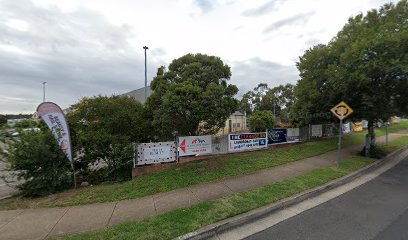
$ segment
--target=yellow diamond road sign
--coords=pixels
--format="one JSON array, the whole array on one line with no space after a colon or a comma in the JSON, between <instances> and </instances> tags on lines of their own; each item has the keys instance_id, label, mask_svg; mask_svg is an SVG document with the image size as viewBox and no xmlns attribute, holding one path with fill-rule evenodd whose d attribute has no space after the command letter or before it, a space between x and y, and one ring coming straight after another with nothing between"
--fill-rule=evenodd
<instances>
[{"instance_id":1,"label":"yellow diamond road sign","mask_svg":"<svg viewBox=\"0 0 408 240\"><path fill-rule=\"evenodd\" d=\"M342 120L351 114L354 111L343 101L341 102L331 109L331 112L337 117L341 120Z\"/></svg>"}]
</instances>

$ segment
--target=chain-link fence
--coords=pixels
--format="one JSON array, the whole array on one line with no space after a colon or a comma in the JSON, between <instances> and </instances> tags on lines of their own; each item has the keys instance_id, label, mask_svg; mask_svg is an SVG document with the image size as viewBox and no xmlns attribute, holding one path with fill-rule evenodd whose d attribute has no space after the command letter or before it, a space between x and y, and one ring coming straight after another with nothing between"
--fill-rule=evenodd
<instances>
[{"instance_id":1,"label":"chain-link fence","mask_svg":"<svg viewBox=\"0 0 408 240\"><path fill-rule=\"evenodd\" d=\"M338 128L335 127L335 124L317 124L313 125L310 125L298 128L300 130L294 129L285 129L288 135L285 134L283 142L279 142L279 144L308 141L319 138L325 137L329 137L333 136L338 133ZM141 164L168 162L174 157L177 159L179 159L178 153L186 148L185 141L183 146L183 143L174 142L176 151L172 153L169 151L168 156L163 152L167 151L164 143L149 143L153 146L146 148L148 150L139 149L139 155L135 153L135 166ZM203 152L199 151L201 153L193 154L192 156L198 156L209 155L224 154L229 153L229 134L221 136L211 136L211 151L207 150ZM144 154L149 154L149 159L144 162L139 159ZM274 132L279 132L279 129L271 130L270 131ZM200 139L200 136L192 136L190 137ZM230 134L239 135L244 133L232 133ZM289 137L289 130L290 130L291 134ZM137 151L137 147L135 147L135 151ZM296 136L298 132L299 136ZM186 156L190 156L192 155L184 155ZM155 156L154 158L151 156ZM292 134L297 133L294 135Z\"/></svg>"}]
</instances>

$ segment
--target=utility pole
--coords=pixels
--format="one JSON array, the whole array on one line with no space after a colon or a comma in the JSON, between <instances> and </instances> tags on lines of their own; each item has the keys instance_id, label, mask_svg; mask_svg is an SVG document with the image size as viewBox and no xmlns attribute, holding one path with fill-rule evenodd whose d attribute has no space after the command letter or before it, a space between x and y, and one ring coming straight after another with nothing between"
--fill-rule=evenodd
<instances>
[{"instance_id":1,"label":"utility pole","mask_svg":"<svg viewBox=\"0 0 408 240\"><path fill-rule=\"evenodd\" d=\"M148 49L148 47L147 46L143 46L145 58L145 90L144 88L145 92L145 103L147 99L147 59L146 52Z\"/></svg>"},{"instance_id":2,"label":"utility pole","mask_svg":"<svg viewBox=\"0 0 408 240\"><path fill-rule=\"evenodd\" d=\"M43 86L43 102L45 102L45 86L47 82L42 82Z\"/></svg>"}]
</instances>

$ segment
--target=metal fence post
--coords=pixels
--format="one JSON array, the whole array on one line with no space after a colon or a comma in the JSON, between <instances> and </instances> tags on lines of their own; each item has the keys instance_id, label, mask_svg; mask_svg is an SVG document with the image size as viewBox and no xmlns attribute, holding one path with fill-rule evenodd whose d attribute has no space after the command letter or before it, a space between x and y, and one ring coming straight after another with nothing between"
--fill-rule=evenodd
<instances>
[{"instance_id":1,"label":"metal fence post","mask_svg":"<svg viewBox=\"0 0 408 240\"><path fill-rule=\"evenodd\" d=\"M137 156L137 145L134 141L133 146L133 168L136 168Z\"/></svg>"},{"instance_id":2,"label":"metal fence post","mask_svg":"<svg viewBox=\"0 0 408 240\"><path fill-rule=\"evenodd\" d=\"M342 132L342 119L340 119L339 137L338 148L338 153L337 164L337 168L339 168L341 159L341 148Z\"/></svg>"},{"instance_id":3,"label":"metal fence post","mask_svg":"<svg viewBox=\"0 0 408 240\"><path fill-rule=\"evenodd\" d=\"M176 134L175 137L176 152L176 160L178 164L179 162L179 147L178 134Z\"/></svg>"}]
</instances>

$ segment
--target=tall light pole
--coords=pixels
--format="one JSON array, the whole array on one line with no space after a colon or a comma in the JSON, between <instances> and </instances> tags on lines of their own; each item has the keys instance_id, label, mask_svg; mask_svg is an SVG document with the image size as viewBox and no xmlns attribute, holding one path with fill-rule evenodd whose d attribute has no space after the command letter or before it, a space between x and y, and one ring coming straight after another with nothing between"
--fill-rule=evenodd
<instances>
[{"instance_id":1,"label":"tall light pole","mask_svg":"<svg viewBox=\"0 0 408 240\"><path fill-rule=\"evenodd\" d=\"M148 50L148 47L147 46L143 46L145 58L145 103L147 99L147 63L146 50Z\"/></svg>"},{"instance_id":2,"label":"tall light pole","mask_svg":"<svg viewBox=\"0 0 408 240\"><path fill-rule=\"evenodd\" d=\"M45 86L47 82L42 82L43 86L43 102L45 102Z\"/></svg>"},{"instance_id":3,"label":"tall light pole","mask_svg":"<svg viewBox=\"0 0 408 240\"><path fill-rule=\"evenodd\" d=\"M274 92L274 96L273 107L273 113L275 120L275 128L276 126L277 121L276 114L276 92Z\"/></svg>"}]
</instances>

